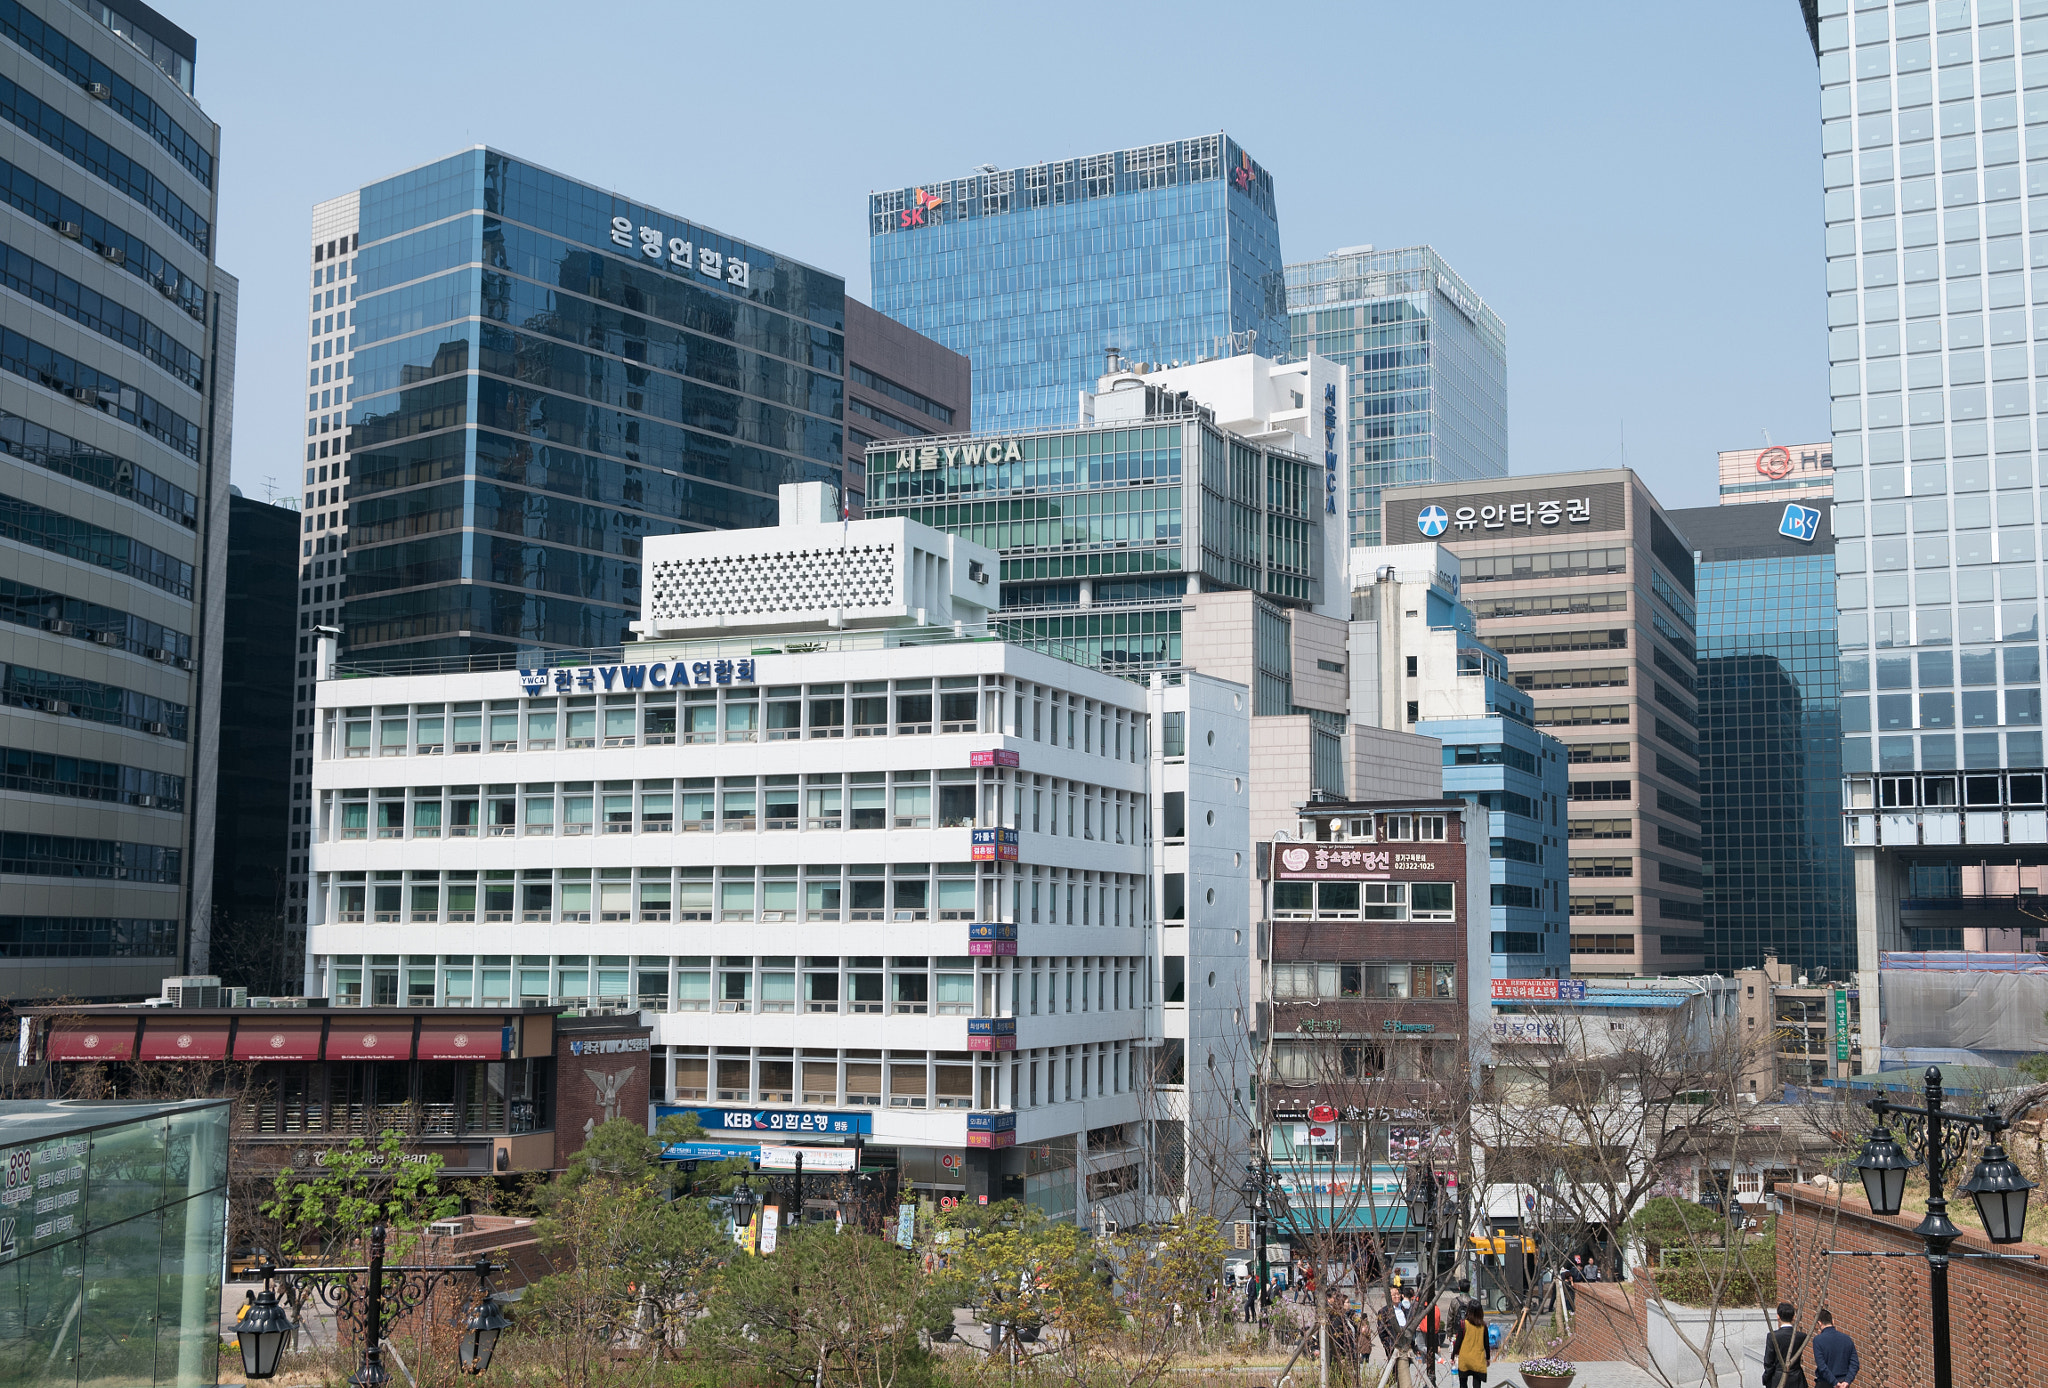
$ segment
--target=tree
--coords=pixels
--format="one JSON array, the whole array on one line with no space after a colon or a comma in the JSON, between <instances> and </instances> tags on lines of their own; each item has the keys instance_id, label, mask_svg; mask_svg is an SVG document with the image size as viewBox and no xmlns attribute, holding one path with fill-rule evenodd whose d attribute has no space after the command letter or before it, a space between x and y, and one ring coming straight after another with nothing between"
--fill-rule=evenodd
<instances>
[{"instance_id":1,"label":"tree","mask_svg":"<svg viewBox=\"0 0 2048 1388\"><path fill-rule=\"evenodd\" d=\"M917 1339L923 1284L911 1260L891 1242L865 1233L802 1225L790 1231L772 1255L736 1258L723 1269L699 1330L701 1342L713 1355L793 1384L845 1385L849 1388L890 1388L905 1372L923 1364L928 1356Z\"/></svg>"},{"instance_id":2,"label":"tree","mask_svg":"<svg viewBox=\"0 0 2048 1388\"><path fill-rule=\"evenodd\" d=\"M460 1197L440 1187L441 1155L409 1151L403 1134L386 1129L372 1147L361 1135L351 1137L346 1147L328 1151L323 1167L310 1175L288 1168L278 1173L262 1212L281 1227L280 1250L289 1256L325 1256L335 1250L356 1251L367 1245L372 1226L384 1223L397 1237L387 1239L387 1259L401 1258L417 1236L407 1232L459 1213Z\"/></svg>"},{"instance_id":3,"label":"tree","mask_svg":"<svg viewBox=\"0 0 2048 1388\"><path fill-rule=\"evenodd\" d=\"M701 1314L713 1272L731 1250L721 1224L700 1201L671 1199L662 1175L644 1171L629 1179L610 1174L558 1182L538 1227L539 1243L555 1269L531 1287L521 1305L521 1337L532 1342L562 1383L589 1383L594 1367L619 1349L652 1349L656 1363L682 1347L695 1317Z\"/></svg>"},{"instance_id":4,"label":"tree","mask_svg":"<svg viewBox=\"0 0 2048 1388\"><path fill-rule=\"evenodd\" d=\"M1195 1335L1194 1322L1227 1248L1218 1220L1205 1212L1185 1211L1145 1230L1123 1230L1098 1244L1094 1260L1056 1264L1048 1281L1049 1321L1066 1332L1057 1339L1057 1361L1065 1377L1077 1384L1094 1383L1105 1364L1124 1388L1152 1388L1167 1378Z\"/></svg>"}]
</instances>

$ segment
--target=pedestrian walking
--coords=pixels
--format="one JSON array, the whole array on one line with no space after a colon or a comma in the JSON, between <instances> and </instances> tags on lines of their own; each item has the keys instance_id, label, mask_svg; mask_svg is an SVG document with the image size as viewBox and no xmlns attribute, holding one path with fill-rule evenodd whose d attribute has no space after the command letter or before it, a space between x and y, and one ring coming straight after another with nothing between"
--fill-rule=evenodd
<instances>
[{"instance_id":1,"label":"pedestrian walking","mask_svg":"<svg viewBox=\"0 0 2048 1388\"><path fill-rule=\"evenodd\" d=\"M1796 1309L1790 1302L1781 1302L1777 1308L1779 1327L1770 1334L1765 1347L1763 1380L1764 1388L1809 1388L1801 1358L1809 1337L1795 1328Z\"/></svg>"},{"instance_id":2,"label":"pedestrian walking","mask_svg":"<svg viewBox=\"0 0 2048 1388\"><path fill-rule=\"evenodd\" d=\"M1811 1342L1811 1351L1818 1388L1845 1388L1854 1383L1860 1370L1860 1361L1852 1338L1834 1326L1830 1312L1823 1307L1816 1316L1818 1329Z\"/></svg>"},{"instance_id":3,"label":"pedestrian walking","mask_svg":"<svg viewBox=\"0 0 2048 1388\"><path fill-rule=\"evenodd\" d=\"M1475 1303L1467 1306L1465 1316L1459 1327L1454 1361L1457 1372L1457 1388L1482 1388L1487 1379L1491 1356L1483 1310Z\"/></svg>"},{"instance_id":4,"label":"pedestrian walking","mask_svg":"<svg viewBox=\"0 0 2048 1388\"><path fill-rule=\"evenodd\" d=\"M1444 1334L1444 1316L1442 1306L1433 1297L1430 1304L1421 1311L1417 1324L1421 1338L1422 1362L1426 1379L1431 1388L1436 1388L1436 1365L1442 1349Z\"/></svg>"}]
</instances>

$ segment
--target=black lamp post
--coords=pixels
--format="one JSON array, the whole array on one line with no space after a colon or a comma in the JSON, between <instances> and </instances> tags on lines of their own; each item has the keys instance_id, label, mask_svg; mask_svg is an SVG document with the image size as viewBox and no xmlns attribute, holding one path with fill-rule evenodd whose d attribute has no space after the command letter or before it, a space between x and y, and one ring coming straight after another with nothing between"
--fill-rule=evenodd
<instances>
[{"instance_id":1,"label":"black lamp post","mask_svg":"<svg viewBox=\"0 0 2048 1388\"><path fill-rule=\"evenodd\" d=\"M739 1185L729 1196L729 1206L735 1225L736 1234L744 1230L752 1219L756 1202L755 1194L748 1182L742 1179Z\"/></svg>"},{"instance_id":2,"label":"black lamp post","mask_svg":"<svg viewBox=\"0 0 2048 1388\"><path fill-rule=\"evenodd\" d=\"M1257 1264L1257 1304L1263 1308L1270 1284L1269 1240L1271 1236L1270 1216L1284 1215L1288 1207L1287 1197L1274 1174L1268 1171L1263 1151L1258 1160L1247 1163L1245 1177L1238 1189L1252 1215L1253 1235Z\"/></svg>"},{"instance_id":3,"label":"black lamp post","mask_svg":"<svg viewBox=\"0 0 2048 1388\"><path fill-rule=\"evenodd\" d=\"M1878 1122L1856 1162L1873 1213L1895 1217L1902 1207L1907 1172L1925 1162L1929 1187L1926 1215L1914 1231L1924 1239L1923 1254L1852 1254L1848 1256L1925 1256L1929 1262L1934 1388L1952 1388L1947 1265L1952 1257L2036 1259L2036 1255L1950 1253L1962 1231L1949 1219L1943 1189L1950 1167L1960 1159L1969 1137L1980 1132L1992 1140L1970 1177L1958 1190L1972 1197L1990 1242L2007 1245L2022 1239L2028 1196L2035 1185L2022 1174L1997 1141L1997 1135L2011 1125L1993 1106L1979 1116L1942 1109L1943 1089L1940 1068L1930 1066L1924 1075L1925 1106L1898 1105L1880 1098L1868 1102ZM1884 1121L1897 1115L1906 1133L1904 1146Z\"/></svg>"},{"instance_id":4,"label":"black lamp post","mask_svg":"<svg viewBox=\"0 0 2048 1388\"><path fill-rule=\"evenodd\" d=\"M264 1279L264 1288L238 1329L246 1379L273 1378L292 1325L269 1286L279 1276L301 1281L324 1303L360 1330L363 1347L362 1362L348 1382L356 1388L384 1388L391 1380L382 1363L384 1331L388 1317L394 1320L429 1299L440 1283L453 1274L468 1273L477 1277L477 1296L461 1324L458 1356L463 1373L480 1374L488 1368L499 1336L510 1325L491 1297L489 1277L504 1270L484 1254L468 1264L403 1266L393 1269L388 1290L385 1265L386 1227L380 1222L372 1227L368 1266L280 1268L266 1261L257 1269ZM366 1279L360 1296L355 1279L360 1275Z\"/></svg>"}]
</instances>

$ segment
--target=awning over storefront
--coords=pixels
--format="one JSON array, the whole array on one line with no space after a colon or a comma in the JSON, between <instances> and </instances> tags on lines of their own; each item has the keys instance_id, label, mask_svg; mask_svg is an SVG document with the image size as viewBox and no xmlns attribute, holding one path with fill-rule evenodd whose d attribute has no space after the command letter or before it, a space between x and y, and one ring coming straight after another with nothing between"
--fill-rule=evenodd
<instances>
[{"instance_id":1,"label":"awning over storefront","mask_svg":"<svg viewBox=\"0 0 2048 1388\"><path fill-rule=\"evenodd\" d=\"M283 1016L275 1018L248 1014L238 1019L232 1053L236 1061L262 1061L310 1062L320 1060L323 1021L317 1018Z\"/></svg>"},{"instance_id":2,"label":"awning over storefront","mask_svg":"<svg viewBox=\"0 0 2048 1388\"><path fill-rule=\"evenodd\" d=\"M52 1061L125 1061L134 1059L139 1018L122 1017L58 1023L53 1026L48 1039L47 1058Z\"/></svg>"},{"instance_id":3,"label":"awning over storefront","mask_svg":"<svg viewBox=\"0 0 2048 1388\"><path fill-rule=\"evenodd\" d=\"M335 1019L327 1038L325 1060L335 1061L410 1060L413 1055L413 1017L407 1016L385 1018L369 1017L360 1021Z\"/></svg>"},{"instance_id":4,"label":"awning over storefront","mask_svg":"<svg viewBox=\"0 0 2048 1388\"><path fill-rule=\"evenodd\" d=\"M151 1016L145 1024L139 1056L143 1061L221 1060L227 1058L229 1046L229 1019L216 1017L190 1018Z\"/></svg>"},{"instance_id":5,"label":"awning over storefront","mask_svg":"<svg viewBox=\"0 0 2048 1388\"><path fill-rule=\"evenodd\" d=\"M473 1023L422 1023L416 1057L421 1060L501 1060L505 1057L508 1028L503 1028L490 1019L481 1019Z\"/></svg>"}]
</instances>

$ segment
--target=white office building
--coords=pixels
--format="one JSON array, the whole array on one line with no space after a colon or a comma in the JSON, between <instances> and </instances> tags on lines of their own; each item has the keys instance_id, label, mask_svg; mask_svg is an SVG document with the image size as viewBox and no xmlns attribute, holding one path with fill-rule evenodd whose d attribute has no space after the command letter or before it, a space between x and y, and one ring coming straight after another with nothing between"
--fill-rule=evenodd
<instances>
[{"instance_id":1,"label":"white office building","mask_svg":"<svg viewBox=\"0 0 2048 1388\"><path fill-rule=\"evenodd\" d=\"M903 519L842 522L830 487L784 485L781 527L650 538L646 543L647 605L634 643L607 651L549 653L549 667L520 670L499 656L447 661L445 672L392 674L320 660L306 990L362 1005L520 1003L642 1010L654 1028L656 1105L698 1109L715 1134L732 1115L784 1114L776 1126L862 1137L867 1157L944 1196L1023 1196L1059 1218L1129 1217L1146 1169L1145 1076L1161 1035L1147 689L988 636L997 585L994 552Z\"/></svg>"}]
</instances>

